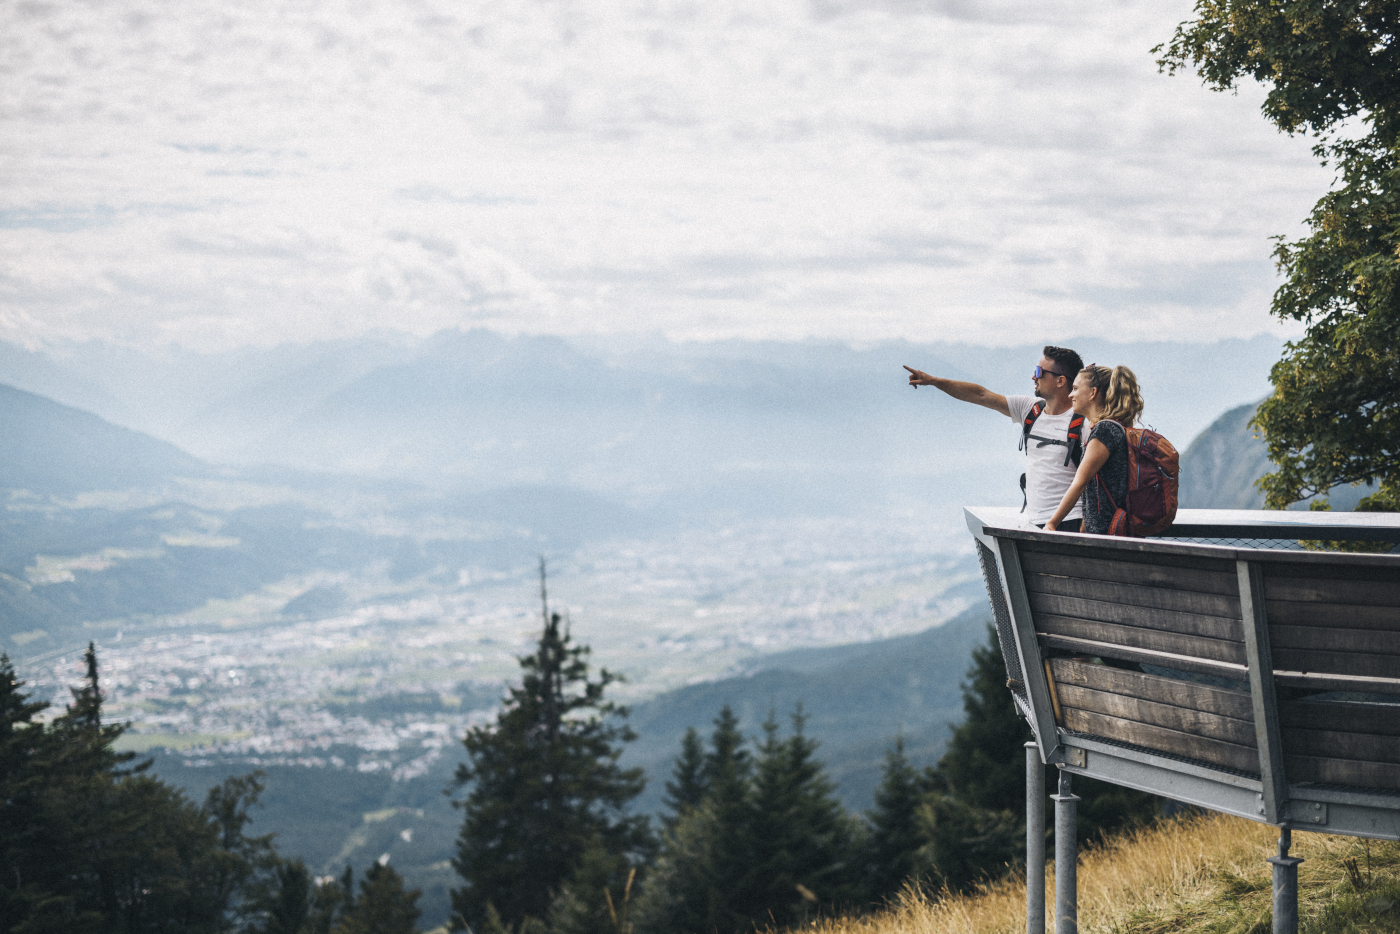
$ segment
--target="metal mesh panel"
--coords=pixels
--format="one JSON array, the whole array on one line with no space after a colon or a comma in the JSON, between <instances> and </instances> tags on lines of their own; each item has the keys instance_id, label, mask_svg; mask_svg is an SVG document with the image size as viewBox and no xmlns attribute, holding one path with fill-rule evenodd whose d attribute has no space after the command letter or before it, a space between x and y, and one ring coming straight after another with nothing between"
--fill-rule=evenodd
<instances>
[{"instance_id":1,"label":"metal mesh panel","mask_svg":"<svg viewBox=\"0 0 1400 934\"><path fill-rule=\"evenodd\" d=\"M1298 539L1261 538L1207 538L1163 536L1156 540L1163 541L1197 544L1217 545L1235 548L1248 548L1299 551L1307 550ZM1330 551L1332 548L1319 548L1314 550ZM1368 546L1384 543L1367 542ZM1394 552L1398 546L1392 546L1389 550Z\"/></svg>"},{"instance_id":2,"label":"metal mesh panel","mask_svg":"<svg viewBox=\"0 0 1400 934\"><path fill-rule=\"evenodd\" d=\"M998 639L1007 673L1008 682L1020 683L1021 674L1018 654L1009 612L1000 582L1000 576L995 556L981 541L977 541L978 556L997 628ZM1012 691L1024 701L1028 701L1024 686L1019 690L1012 686Z\"/></svg>"}]
</instances>

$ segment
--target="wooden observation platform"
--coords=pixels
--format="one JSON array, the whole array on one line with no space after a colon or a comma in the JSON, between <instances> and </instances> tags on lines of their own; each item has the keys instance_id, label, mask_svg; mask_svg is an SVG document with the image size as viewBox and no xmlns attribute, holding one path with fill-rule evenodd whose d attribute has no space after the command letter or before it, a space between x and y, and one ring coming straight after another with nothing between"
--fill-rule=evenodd
<instances>
[{"instance_id":1,"label":"wooden observation platform","mask_svg":"<svg viewBox=\"0 0 1400 934\"><path fill-rule=\"evenodd\" d=\"M1364 541L1400 544L1400 514L1184 510L1163 538L1133 539L1038 531L1013 509L969 508L964 511L977 546L1016 705L1030 725L1036 742L1028 744L1028 933L1044 931L1044 765L1061 770L1056 804L1057 934L1076 932L1072 774L1084 775L1280 827L1279 855L1273 857L1275 933L1297 932L1297 858L1287 855L1294 829L1400 841L1400 555L1304 550L1301 541Z\"/></svg>"}]
</instances>

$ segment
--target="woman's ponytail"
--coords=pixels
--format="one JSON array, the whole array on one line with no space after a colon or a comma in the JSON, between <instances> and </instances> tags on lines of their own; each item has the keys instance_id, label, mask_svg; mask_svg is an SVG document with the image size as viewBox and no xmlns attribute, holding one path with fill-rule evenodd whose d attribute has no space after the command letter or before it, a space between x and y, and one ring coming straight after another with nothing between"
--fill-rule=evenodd
<instances>
[{"instance_id":1,"label":"woman's ponytail","mask_svg":"<svg viewBox=\"0 0 1400 934\"><path fill-rule=\"evenodd\" d=\"M1118 421L1131 428L1141 416L1144 406L1143 400L1134 373L1125 366L1116 366L1110 371L1102 409L1102 417Z\"/></svg>"}]
</instances>

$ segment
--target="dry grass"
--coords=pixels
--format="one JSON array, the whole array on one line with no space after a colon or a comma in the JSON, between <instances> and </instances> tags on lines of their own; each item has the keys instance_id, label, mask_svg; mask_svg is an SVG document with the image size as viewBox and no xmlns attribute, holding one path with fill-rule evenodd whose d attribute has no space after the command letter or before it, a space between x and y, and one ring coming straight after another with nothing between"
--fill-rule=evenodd
<instances>
[{"instance_id":1,"label":"dry grass","mask_svg":"<svg viewBox=\"0 0 1400 934\"><path fill-rule=\"evenodd\" d=\"M1089 934L1266 934L1270 929L1271 875L1265 859L1276 853L1277 832L1269 827L1220 814L1162 822L1081 850L1079 865L1079 930ZM1292 854L1308 860L1300 868L1300 908L1304 931L1324 934L1391 934L1400 930L1400 844L1370 842L1371 872L1366 876L1366 842L1352 838L1295 832ZM987 885L973 895L936 897L911 889L890 910L868 916L819 922L810 929L825 934L1016 934L1025 930L1024 881L1016 877ZM1053 871L1047 881L1047 930L1053 931ZM1362 887L1356 890L1344 862L1355 858Z\"/></svg>"}]
</instances>

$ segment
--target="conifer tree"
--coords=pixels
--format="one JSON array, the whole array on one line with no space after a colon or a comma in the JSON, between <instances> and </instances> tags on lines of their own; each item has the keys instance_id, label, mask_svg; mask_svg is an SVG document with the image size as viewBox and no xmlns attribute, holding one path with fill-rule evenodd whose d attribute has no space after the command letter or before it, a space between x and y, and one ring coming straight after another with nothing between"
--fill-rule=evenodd
<instances>
[{"instance_id":1,"label":"conifer tree","mask_svg":"<svg viewBox=\"0 0 1400 934\"><path fill-rule=\"evenodd\" d=\"M360 891L351 908L334 929L334 934L417 934L416 922L422 914L416 903L421 895L421 890L405 890L402 877L390 866L376 862L370 866L360 884Z\"/></svg>"},{"instance_id":2,"label":"conifer tree","mask_svg":"<svg viewBox=\"0 0 1400 934\"><path fill-rule=\"evenodd\" d=\"M849 907L859 899L858 826L850 819L835 796L833 786L815 755L818 743L804 734L805 717L800 706L792 715L792 733L782 738L772 713L763 726L765 736L755 763L750 828L750 871L736 905L737 912L746 915L750 925L766 917L777 926L796 925L819 907L829 909Z\"/></svg>"},{"instance_id":3,"label":"conifer tree","mask_svg":"<svg viewBox=\"0 0 1400 934\"><path fill-rule=\"evenodd\" d=\"M459 805L465 812L454 865L466 884L451 893L456 922L484 929L491 908L503 925L513 929L531 919L542 922L590 848L638 862L651 846L646 817L628 816L625 809L645 785L641 768L623 769L617 764L624 744L635 737L631 730L615 721L627 712L604 698L605 690L619 678L603 668L596 680L589 679L588 647L574 646L559 614L549 612L541 560L541 590L544 624L536 652L519 660L523 670L521 685L511 689L494 724L471 729L463 741L469 760L456 771L458 785L471 785L467 796Z\"/></svg>"},{"instance_id":4,"label":"conifer tree","mask_svg":"<svg viewBox=\"0 0 1400 934\"><path fill-rule=\"evenodd\" d=\"M796 922L818 908L853 904L858 898L859 831L834 797L832 787L815 755L816 743L803 734L801 710L794 716L794 732L784 739L770 716L756 760L747 750L734 713L726 706L716 718L705 763L706 795L700 807L682 814L666 835L663 850L644 884L635 913L639 932L701 931L725 934Z\"/></svg>"},{"instance_id":5,"label":"conifer tree","mask_svg":"<svg viewBox=\"0 0 1400 934\"><path fill-rule=\"evenodd\" d=\"M873 903L879 903L895 897L907 881L916 876L916 854L927 841L916 820L928 789L928 780L910 764L905 754L903 736L898 736L887 754L881 782L874 795L874 808L866 813L870 828L867 845L865 865L866 898Z\"/></svg>"},{"instance_id":6,"label":"conifer tree","mask_svg":"<svg viewBox=\"0 0 1400 934\"><path fill-rule=\"evenodd\" d=\"M726 704L715 719L701 774L706 792L699 807L680 815L666 833L661 854L653 864L638 898L636 916L638 929L646 932L695 931L729 931L743 925L747 918L734 910L737 896L748 882L751 860L751 796L752 760L732 709Z\"/></svg>"},{"instance_id":7,"label":"conifer tree","mask_svg":"<svg viewBox=\"0 0 1400 934\"><path fill-rule=\"evenodd\" d=\"M132 756L111 749L124 728L102 723L102 699L95 648L88 646L85 682L64 714L45 725L34 718L46 706L27 700L8 658L0 654L0 830L0 933L117 932L124 934L177 930L191 934L213 934L246 929L256 922L263 908L253 896L264 883L257 877L263 853L272 853L267 838L248 838L242 833L259 784L235 780L216 790L226 806L220 812L193 804L179 791L144 773L145 764L130 766Z\"/></svg>"},{"instance_id":8,"label":"conifer tree","mask_svg":"<svg viewBox=\"0 0 1400 934\"><path fill-rule=\"evenodd\" d=\"M673 766L672 779L666 783L663 804L672 814L666 821L667 828L674 827L676 821L685 814L696 809L703 803L708 787L706 775L706 758L703 743L694 727L688 727L682 739L682 749Z\"/></svg>"}]
</instances>

